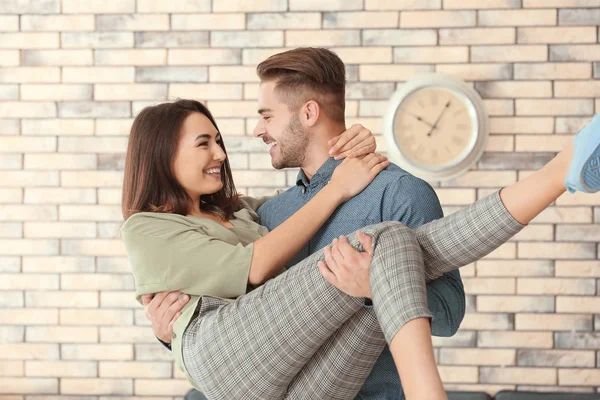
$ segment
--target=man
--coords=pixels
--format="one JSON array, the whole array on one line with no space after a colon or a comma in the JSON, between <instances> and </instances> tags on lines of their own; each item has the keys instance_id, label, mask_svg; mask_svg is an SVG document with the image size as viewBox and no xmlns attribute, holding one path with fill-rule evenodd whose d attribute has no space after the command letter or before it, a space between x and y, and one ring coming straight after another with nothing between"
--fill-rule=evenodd
<instances>
[{"instance_id":1,"label":"man","mask_svg":"<svg viewBox=\"0 0 600 400\"><path fill-rule=\"evenodd\" d=\"M261 223L271 231L310 200L329 181L336 166L341 162L329 157L331 139L345 130L344 112L345 108L345 67L339 57L329 50L317 48L299 48L275 55L260 63L256 70L261 80L258 104L260 117L253 134L268 144L273 167L277 169L301 167L296 185L265 203L258 211ZM377 176L364 191L339 207L327 222L289 264L289 268L316 251L330 244L334 238L351 233L365 226L385 221L399 221L413 228L443 216L436 194L428 184L392 164ZM432 334L438 336L451 336L456 332L464 315L465 306L463 285L457 270L427 285L428 305L433 315ZM404 398L399 378L390 351L386 346L357 397L371 400ZM152 317L154 331L157 337L167 339L173 333L170 327L183 303L177 296L166 297L162 294L154 299L147 310Z\"/></svg>"}]
</instances>

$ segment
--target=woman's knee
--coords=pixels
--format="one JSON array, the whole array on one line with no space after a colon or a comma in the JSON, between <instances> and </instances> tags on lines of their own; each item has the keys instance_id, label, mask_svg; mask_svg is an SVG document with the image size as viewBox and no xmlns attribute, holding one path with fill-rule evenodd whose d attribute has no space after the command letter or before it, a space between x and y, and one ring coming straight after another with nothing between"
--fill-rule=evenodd
<instances>
[{"instance_id":1,"label":"woman's knee","mask_svg":"<svg viewBox=\"0 0 600 400\"><path fill-rule=\"evenodd\" d=\"M393 243L397 246L402 247L419 245L416 236L415 231L404 224L396 221L387 221L379 224L367 227L363 232L372 236L373 238L373 249L375 250L378 244L385 243Z\"/></svg>"}]
</instances>

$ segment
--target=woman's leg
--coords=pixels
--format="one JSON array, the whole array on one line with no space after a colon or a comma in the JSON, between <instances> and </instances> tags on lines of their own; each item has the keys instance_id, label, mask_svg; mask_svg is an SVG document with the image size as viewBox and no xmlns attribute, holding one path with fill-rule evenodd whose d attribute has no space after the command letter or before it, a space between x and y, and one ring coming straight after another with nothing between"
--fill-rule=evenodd
<instances>
[{"instance_id":1,"label":"woman's leg","mask_svg":"<svg viewBox=\"0 0 600 400\"><path fill-rule=\"evenodd\" d=\"M231 303L225 304L219 299L203 297L198 319L193 320L184 335L184 362L199 389L210 398L247 399L278 399L284 397L291 382L327 340L339 330L341 326L363 308L363 300L345 295L326 281L319 272L317 263L324 258L321 250L284 273ZM412 231L400 223L383 223L366 230L373 238L373 252L372 275L385 274L371 285L389 299L385 301L393 310L377 316L380 323L389 318L402 325L407 321L421 317L431 317L427 307L421 252ZM339 391L330 399L351 399L361 386ZM323 371L336 368L340 360L333 360L319 363ZM368 360L363 369L370 370L381 349L377 349L372 361ZM379 342L381 338L369 338L371 330L366 329L365 340ZM340 376L338 386L343 388L345 377ZM318 398L319 394L304 393L311 398Z\"/></svg>"}]
</instances>

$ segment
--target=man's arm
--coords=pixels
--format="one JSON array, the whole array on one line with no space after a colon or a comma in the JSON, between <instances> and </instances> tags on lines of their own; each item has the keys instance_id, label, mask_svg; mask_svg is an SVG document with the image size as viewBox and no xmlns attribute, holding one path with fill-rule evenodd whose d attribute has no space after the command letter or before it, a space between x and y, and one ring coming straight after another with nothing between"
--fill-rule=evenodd
<instances>
[{"instance_id":1,"label":"man's arm","mask_svg":"<svg viewBox=\"0 0 600 400\"><path fill-rule=\"evenodd\" d=\"M428 183L411 175L405 175L400 177L386 189L382 204L382 219L399 221L412 228L417 227L426 223L443 217L443 212L436 194ZM465 293L460 274L457 270L446 274L439 278L427 284L427 292L428 306L433 315L432 326L432 334L436 336L451 336L455 334L464 318L465 310Z\"/></svg>"}]
</instances>

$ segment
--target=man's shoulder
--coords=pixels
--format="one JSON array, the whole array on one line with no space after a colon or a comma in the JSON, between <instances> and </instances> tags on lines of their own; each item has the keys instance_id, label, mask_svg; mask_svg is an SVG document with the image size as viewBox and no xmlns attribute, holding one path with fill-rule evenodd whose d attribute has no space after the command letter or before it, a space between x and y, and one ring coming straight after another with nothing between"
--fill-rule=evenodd
<instances>
[{"instance_id":1,"label":"man's shoulder","mask_svg":"<svg viewBox=\"0 0 600 400\"><path fill-rule=\"evenodd\" d=\"M403 169L397 165L392 163L386 169L379 173L367 189L372 189L381 190L388 192L391 190L397 190L408 196L412 194L410 189L432 189L430 184L422 179L417 177L409 172Z\"/></svg>"}]
</instances>

